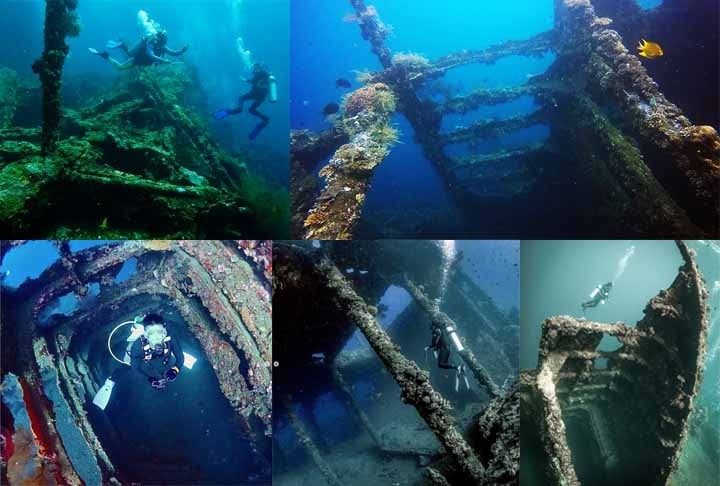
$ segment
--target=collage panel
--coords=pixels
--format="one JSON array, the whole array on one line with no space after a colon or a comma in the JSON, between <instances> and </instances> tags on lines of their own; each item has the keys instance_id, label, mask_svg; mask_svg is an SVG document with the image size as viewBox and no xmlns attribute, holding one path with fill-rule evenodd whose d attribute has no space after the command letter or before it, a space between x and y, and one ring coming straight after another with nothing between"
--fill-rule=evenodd
<instances>
[{"instance_id":1,"label":"collage panel","mask_svg":"<svg viewBox=\"0 0 720 486\"><path fill-rule=\"evenodd\" d=\"M575 0L494 2L417 0L410 2L391 0L318 0L292 2L291 173L291 232L294 239L453 238L715 238L720 232L720 149L718 97L718 1L699 0L690 8L685 0ZM709 62L679 54L707 49Z\"/></svg>"},{"instance_id":2,"label":"collage panel","mask_svg":"<svg viewBox=\"0 0 720 486\"><path fill-rule=\"evenodd\" d=\"M218 241L41 241L3 241L0 262L1 275L0 314L2 382L1 386L2 484L15 485L188 485L266 485L272 482L271 418L272 414L272 384L271 241L258 240Z\"/></svg>"},{"instance_id":3,"label":"collage panel","mask_svg":"<svg viewBox=\"0 0 720 486\"><path fill-rule=\"evenodd\" d=\"M526 241L522 241L520 359L521 460L522 486L571 484L594 485L666 484L676 486L712 484L720 477L720 318L720 246L717 241Z\"/></svg>"},{"instance_id":4,"label":"collage panel","mask_svg":"<svg viewBox=\"0 0 720 486\"><path fill-rule=\"evenodd\" d=\"M288 237L289 201L288 131L289 127L289 0L134 0L112 1L70 0L3 0L0 12L0 39L7 48L0 53L0 231L5 238L118 239L168 238L172 239Z\"/></svg>"},{"instance_id":5,"label":"collage panel","mask_svg":"<svg viewBox=\"0 0 720 486\"><path fill-rule=\"evenodd\" d=\"M519 314L519 241L389 240L338 242L316 241L275 241L273 248L273 364L273 483L277 485L421 485L518 484L519 420L517 379Z\"/></svg>"}]
</instances>

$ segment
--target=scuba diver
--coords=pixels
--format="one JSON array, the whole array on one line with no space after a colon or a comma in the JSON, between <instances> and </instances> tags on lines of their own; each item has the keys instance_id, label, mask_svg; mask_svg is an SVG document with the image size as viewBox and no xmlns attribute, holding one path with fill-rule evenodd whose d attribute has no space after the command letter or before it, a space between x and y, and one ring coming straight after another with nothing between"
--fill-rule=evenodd
<instances>
[{"instance_id":1,"label":"scuba diver","mask_svg":"<svg viewBox=\"0 0 720 486\"><path fill-rule=\"evenodd\" d=\"M605 304L608 299L611 290L613 286L613 282L609 282L598 286L593 290L589 296L590 300L582 303L583 314L587 308L592 308L596 307L600 304Z\"/></svg>"},{"instance_id":2,"label":"scuba diver","mask_svg":"<svg viewBox=\"0 0 720 486\"><path fill-rule=\"evenodd\" d=\"M267 99L272 103L277 102L277 86L275 78L260 62L253 65L253 77L244 81L251 84L250 91L239 98L237 107L218 110L212 114L216 120L221 120L230 115L240 114L243 110L243 106L246 101L253 101L248 111L261 120L251 132L248 139L253 140L257 137L264 127L268 125L270 118L256 109Z\"/></svg>"},{"instance_id":3,"label":"scuba diver","mask_svg":"<svg viewBox=\"0 0 720 486\"><path fill-rule=\"evenodd\" d=\"M169 336L167 326L162 317L154 312L136 317L133 321L123 323L115 327L108 338L108 348L113 358L126 366L121 367L115 370L99 390L93 399L93 403L104 410L109 402L115 383L130 371L134 370L144 376L153 389L160 390L164 389L168 383L174 381L178 376L183 365L189 368L194 364L195 358L183 352L178 341ZM112 351L110 344L111 339L116 330L122 326L132 323L132 330L130 335L127 339L128 344L122 361Z\"/></svg>"},{"instance_id":4,"label":"scuba diver","mask_svg":"<svg viewBox=\"0 0 720 486\"><path fill-rule=\"evenodd\" d=\"M107 51L99 51L93 48L89 48L90 52L99 56L106 60L114 67L119 70L126 70L138 66L147 66L155 64L172 63L173 61L164 57L166 55L179 56L185 53L188 49L187 45L177 50L167 47L167 32L156 22L150 19L147 13L141 10L138 13L138 23L143 31L143 35L139 43L131 49L122 41L109 41L105 47L109 49L116 48L123 50L127 57L125 61L121 62L111 57Z\"/></svg>"},{"instance_id":5,"label":"scuba diver","mask_svg":"<svg viewBox=\"0 0 720 486\"><path fill-rule=\"evenodd\" d=\"M455 392L459 390L460 377L463 378L466 388L470 388L469 382L465 373L465 368L463 364L455 365L450 363L450 356L451 352L448 340L442 328L442 324L436 321L431 321L431 327L432 335L431 340L431 344L425 348L426 362L428 350L432 350L437 360L438 367L444 369L452 369L456 370L455 381ZM452 326L449 326L445 329L459 352L464 349Z\"/></svg>"}]
</instances>

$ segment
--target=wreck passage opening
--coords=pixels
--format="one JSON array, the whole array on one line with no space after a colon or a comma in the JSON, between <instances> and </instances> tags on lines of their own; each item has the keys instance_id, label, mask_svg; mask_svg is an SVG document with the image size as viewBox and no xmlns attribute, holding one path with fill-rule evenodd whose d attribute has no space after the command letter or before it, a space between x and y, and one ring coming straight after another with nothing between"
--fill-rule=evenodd
<instances>
[{"instance_id":1,"label":"wreck passage opening","mask_svg":"<svg viewBox=\"0 0 720 486\"><path fill-rule=\"evenodd\" d=\"M54 372L63 400L53 401L43 413L56 417L69 412L88 443L80 447L58 428L59 448L86 451L81 461L99 471L105 483L114 478L122 482L229 484L239 481L262 482L270 479L270 377L265 338L269 338L269 297L266 284L253 267L257 263L243 252L241 244L226 242L151 242L137 241L91 247L74 253L65 242L59 244L60 259L38 276L26 281L16 289L3 288L3 337L19 341L15 357L3 356L3 372L18 375L21 384L37 382L32 362L37 362L43 379ZM111 356L108 346L120 360L125 355L133 317L152 311L164 317L170 336L180 344L184 352L197 359L192 368L184 367L176 380L160 391L150 386L147 378ZM93 404L93 397L109 376L117 377L108 406L103 411ZM24 397L26 401L48 406L39 387L39 394ZM75 458L70 467L84 480ZM67 478L75 474L61 465L61 474ZM63 453L55 451L61 463Z\"/></svg>"},{"instance_id":2,"label":"wreck passage opening","mask_svg":"<svg viewBox=\"0 0 720 486\"><path fill-rule=\"evenodd\" d=\"M217 481L231 482L253 466L251 446L244 438L244 432L231 406L220 390L219 382L198 340L189 329L189 325L177 312L171 299L152 300L145 294L128 300L127 305L132 308L155 311L165 318L170 335L181 343L183 351L198 359L191 370L183 369L181 378L164 390L158 391L149 386L146 377L134 372L125 373L115 386L112 399L104 412L86 401L88 418L113 463L119 471L131 472L129 479L140 482L151 476L165 482L174 483L212 478ZM106 316L97 315L98 322L94 331L82 336L83 340L74 339L67 356L87 356L86 362L94 382L101 383L117 369L125 367L110 357L107 347L108 335L117 323L130 320L133 316L121 317L110 313ZM117 332L111 345L116 355L121 356L127 344L126 340L128 332L127 328ZM228 457L235 458L232 463L227 463Z\"/></svg>"},{"instance_id":3,"label":"wreck passage opening","mask_svg":"<svg viewBox=\"0 0 720 486\"><path fill-rule=\"evenodd\" d=\"M495 435L498 429L512 428L512 386L501 390L498 384L515 375L512 324L460 265L448 270L446 286L442 285L445 267L442 245L439 241L387 241L319 242L274 242L274 326L277 333L272 354L278 364L273 373L275 391L273 456L274 482L291 485L304 480L318 482L318 470L326 483L355 485L374 480L385 482L401 477L410 482L423 481L428 473L459 483L473 476L471 462L479 459L499 485L511 480L517 472L501 466L494 448L513 455L513 444L498 445L496 441L517 437L509 431L502 439ZM451 319L465 345L466 354L453 353L452 359L459 363L467 359L469 387L455 389L454 370L439 369L436 357L424 351L430 340L430 322L434 319ZM477 417L485 409L504 410L504 420L490 414L487 419L488 435L483 439L464 432L478 429ZM461 457L461 469L452 466L456 457L445 442L450 436L468 450ZM452 424L439 430L429 424ZM434 304L441 295L442 312ZM434 413L443 413L435 420L428 418ZM359 467L368 474L356 474ZM419 386L425 391L410 391Z\"/></svg>"}]
</instances>

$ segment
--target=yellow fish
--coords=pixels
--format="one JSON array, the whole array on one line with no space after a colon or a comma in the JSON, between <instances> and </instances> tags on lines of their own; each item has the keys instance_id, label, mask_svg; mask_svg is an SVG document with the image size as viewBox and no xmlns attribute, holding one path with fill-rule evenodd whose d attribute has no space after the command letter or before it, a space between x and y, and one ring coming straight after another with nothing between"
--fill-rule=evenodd
<instances>
[{"instance_id":1,"label":"yellow fish","mask_svg":"<svg viewBox=\"0 0 720 486\"><path fill-rule=\"evenodd\" d=\"M654 42L649 42L644 39L642 39L637 48L639 51L639 55L650 59L660 57L664 54L662 49L660 45Z\"/></svg>"}]
</instances>

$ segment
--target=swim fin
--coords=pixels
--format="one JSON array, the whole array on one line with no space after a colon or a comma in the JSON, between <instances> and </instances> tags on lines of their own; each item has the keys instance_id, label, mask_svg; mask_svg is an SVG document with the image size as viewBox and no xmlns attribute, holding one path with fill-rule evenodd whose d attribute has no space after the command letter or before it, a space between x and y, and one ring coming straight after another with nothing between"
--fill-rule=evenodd
<instances>
[{"instance_id":1,"label":"swim fin","mask_svg":"<svg viewBox=\"0 0 720 486\"><path fill-rule=\"evenodd\" d=\"M93 403L101 409L104 410L109 402L115 383L108 377L103 385L98 391L93 399Z\"/></svg>"},{"instance_id":2,"label":"swim fin","mask_svg":"<svg viewBox=\"0 0 720 486\"><path fill-rule=\"evenodd\" d=\"M107 60L109 57L109 56L108 52L104 51L101 52L96 49L92 48L88 48L89 52L93 54L97 55Z\"/></svg>"},{"instance_id":3,"label":"swim fin","mask_svg":"<svg viewBox=\"0 0 720 486\"><path fill-rule=\"evenodd\" d=\"M227 117L229 114L227 110L223 109L224 110L219 110L213 113L213 118L216 120L221 120Z\"/></svg>"},{"instance_id":4,"label":"swim fin","mask_svg":"<svg viewBox=\"0 0 720 486\"><path fill-rule=\"evenodd\" d=\"M187 369L192 369L197 360L196 358L186 352L183 352L184 358L184 367L189 368Z\"/></svg>"}]
</instances>

